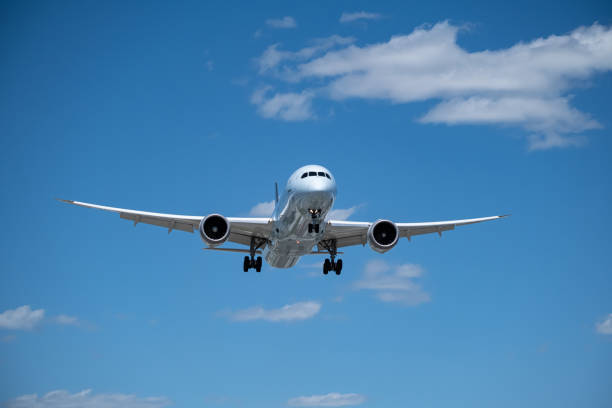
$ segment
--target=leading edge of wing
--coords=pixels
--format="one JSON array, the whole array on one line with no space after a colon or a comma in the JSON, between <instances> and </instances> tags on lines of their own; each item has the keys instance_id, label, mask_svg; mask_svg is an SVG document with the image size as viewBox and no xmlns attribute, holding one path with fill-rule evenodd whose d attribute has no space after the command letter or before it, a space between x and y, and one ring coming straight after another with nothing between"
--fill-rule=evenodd
<instances>
[{"instance_id":1,"label":"leading edge of wing","mask_svg":"<svg viewBox=\"0 0 612 408\"><path fill-rule=\"evenodd\" d=\"M159 218L170 218L180 220L190 221L194 222L198 222L204 217L202 216L178 215L174 214L158 213L134 210L114 207L99 205L95 204L63 199L58 199L56 200L66 203L84 207L97 209L119 213L132 214L137 215L154 217Z\"/></svg>"},{"instance_id":2,"label":"leading edge of wing","mask_svg":"<svg viewBox=\"0 0 612 408\"><path fill-rule=\"evenodd\" d=\"M399 227L426 227L431 226L454 225L463 225L487 221L508 217L511 215L509 213L504 215L492 216L486 217L467 219L443 221L407 223L394 223ZM359 228L368 227L375 222L342 221L338 220L328 220L327 223L334 227L344 227L351 228L349 227Z\"/></svg>"},{"instance_id":3,"label":"leading edge of wing","mask_svg":"<svg viewBox=\"0 0 612 408\"><path fill-rule=\"evenodd\" d=\"M451 225L457 226L470 224L488 221L509 217L510 215L509 213L504 215L493 216L485 217L468 219L454 220L444 221L428 222L406 223L395 223L400 228L409 228L413 227L417 228L422 227L429 227Z\"/></svg>"}]
</instances>

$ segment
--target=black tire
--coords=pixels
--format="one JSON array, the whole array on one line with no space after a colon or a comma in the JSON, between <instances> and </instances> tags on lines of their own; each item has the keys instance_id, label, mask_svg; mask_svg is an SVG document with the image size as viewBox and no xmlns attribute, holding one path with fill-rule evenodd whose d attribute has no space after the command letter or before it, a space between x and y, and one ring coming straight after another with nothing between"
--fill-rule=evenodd
<instances>
[{"instance_id":1,"label":"black tire","mask_svg":"<svg viewBox=\"0 0 612 408\"><path fill-rule=\"evenodd\" d=\"M309 224L308 227L308 233L312 233L313 231L313 224Z\"/></svg>"},{"instance_id":2,"label":"black tire","mask_svg":"<svg viewBox=\"0 0 612 408\"><path fill-rule=\"evenodd\" d=\"M323 266L323 274L326 276L331 268L331 264L329 260L330 259L325 259Z\"/></svg>"},{"instance_id":3,"label":"black tire","mask_svg":"<svg viewBox=\"0 0 612 408\"><path fill-rule=\"evenodd\" d=\"M247 255L246 257L245 255L243 265L243 271L247 273L250 267L250 259Z\"/></svg>"},{"instance_id":4,"label":"black tire","mask_svg":"<svg viewBox=\"0 0 612 408\"><path fill-rule=\"evenodd\" d=\"M262 264L262 257L260 256L261 257L257 257L255 265L256 272L261 272Z\"/></svg>"},{"instance_id":5,"label":"black tire","mask_svg":"<svg viewBox=\"0 0 612 408\"><path fill-rule=\"evenodd\" d=\"M319 233L319 224L315 224L314 227L314 231L315 233Z\"/></svg>"},{"instance_id":6,"label":"black tire","mask_svg":"<svg viewBox=\"0 0 612 408\"><path fill-rule=\"evenodd\" d=\"M336 262L336 266L335 269L336 275L340 275L341 273L343 264L341 259L340 259Z\"/></svg>"}]
</instances>

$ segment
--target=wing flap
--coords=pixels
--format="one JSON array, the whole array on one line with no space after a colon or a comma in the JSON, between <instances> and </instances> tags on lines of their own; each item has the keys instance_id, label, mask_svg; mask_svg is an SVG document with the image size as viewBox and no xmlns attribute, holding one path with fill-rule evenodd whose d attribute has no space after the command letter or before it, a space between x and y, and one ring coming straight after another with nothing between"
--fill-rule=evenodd
<instances>
[{"instance_id":1,"label":"wing flap","mask_svg":"<svg viewBox=\"0 0 612 408\"><path fill-rule=\"evenodd\" d=\"M129 213L119 212L120 218L128 220L134 221L134 225L141 223L157 226L163 227L169 229L169 231L175 230L179 230L192 233L194 232L194 227L195 227L193 223L186 223L186 221L167 218L158 217L154 217L143 215Z\"/></svg>"}]
</instances>

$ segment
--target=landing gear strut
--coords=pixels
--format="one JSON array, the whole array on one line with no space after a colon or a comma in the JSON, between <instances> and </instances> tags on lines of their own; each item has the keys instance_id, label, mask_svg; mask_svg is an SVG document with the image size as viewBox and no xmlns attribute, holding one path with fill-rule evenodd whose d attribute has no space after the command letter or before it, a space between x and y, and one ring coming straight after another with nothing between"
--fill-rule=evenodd
<instances>
[{"instance_id":1,"label":"landing gear strut","mask_svg":"<svg viewBox=\"0 0 612 408\"><path fill-rule=\"evenodd\" d=\"M308 225L308 232L311 233L316 232L314 233L319 233L319 224L314 224L312 223Z\"/></svg>"},{"instance_id":2,"label":"landing gear strut","mask_svg":"<svg viewBox=\"0 0 612 408\"><path fill-rule=\"evenodd\" d=\"M261 255L255 258L256 251L260 248L266 243L266 239L257 237L252 237L250 244L250 257L245 255L243 265L243 271L247 273L249 269L254 268L257 272L261 272L262 263L262 259Z\"/></svg>"},{"instance_id":3,"label":"landing gear strut","mask_svg":"<svg viewBox=\"0 0 612 408\"><path fill-rule=\"evenodd\" d=\"M329 271L335 271L336 275L340 275L342 270L343 264L341 259L335 260L337 253L336 241L334 238L330 240L324 240L319 243L320 246L327 250L330 254L330 258L325 259L323 266L323 274L327 275Z\"/></svg>"},{"instance_id":4,"label":"landing gear strut","mask_svg":"<svg viewBox=\"0 0 612 408\"><path fill-rule=\"evenodd\" d=\"M309 209L308 211L310 214L313 222L308 225L308 230L309 234L314 232L318 234L319 232L319 225L316 221L320 218L322 210L320 209Z\"/></svg>"}]
</instances>

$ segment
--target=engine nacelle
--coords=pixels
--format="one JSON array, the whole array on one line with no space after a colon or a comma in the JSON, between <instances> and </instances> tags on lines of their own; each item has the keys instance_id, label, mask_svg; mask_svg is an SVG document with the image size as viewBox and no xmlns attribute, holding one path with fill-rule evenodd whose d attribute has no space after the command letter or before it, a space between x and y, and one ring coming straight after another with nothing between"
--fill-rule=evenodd
<instances>
[{"instance_id":1,"label":"engine nacelle","mask_svg":"<svg viewBox=\"0 0 612 408\"><path fill-rule=\"evenodd\" d=\"M219 214L210 214L202 219L199 226L199 231L202 239L208 246L214 247L223 244L228 239L230 231L230 225L227 219L223 216Z\"/></svg>"},{"instance_id":2,"label":"engine nacelle","mask_svg":"<svg viewBox=\"0 0 612 408\"><path fill-rule=\"evenodd\" d=\"M383 253L393 248L397 244L399 237L399 230L395 223L387 220L379 220L372 224L368 230L367 237L368 243L372 249L380 253Z\"/></svg>"}]
</instances>

